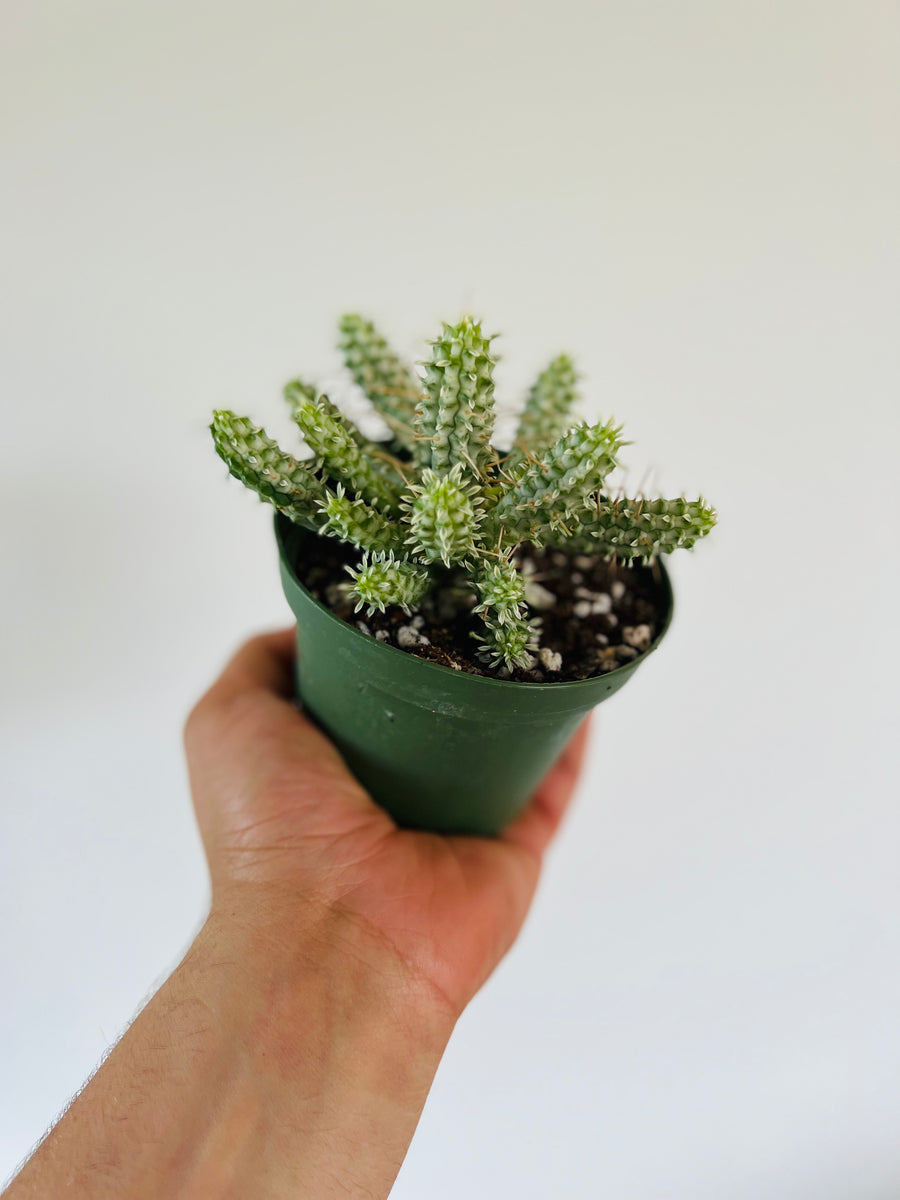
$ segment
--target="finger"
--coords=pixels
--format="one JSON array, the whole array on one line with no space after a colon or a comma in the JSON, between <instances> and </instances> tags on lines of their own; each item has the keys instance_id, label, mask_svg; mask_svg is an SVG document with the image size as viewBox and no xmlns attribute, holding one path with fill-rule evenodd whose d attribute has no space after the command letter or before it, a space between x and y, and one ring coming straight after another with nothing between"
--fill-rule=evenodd
<instances>
[{"instance_id":1,"label":"finger","mask_svg":"<svg viewBox=\"0 0 900 1200\"><path fill-rule=\"evenodd\" d=\"M296 629L292 626L285 629L256 636L245 643L231 658L219 678L203 699L212 707L227 703L234 695L245 693L249 690L265 690L287 699L293 694L293 665L295 653Z\"/></svg>"},{"instance_id":2,"label":"finger","mask_svg":"<svg viewBox=\"0 0 900 1200\"><path fill-rule=\"evenodd\" d=\"M330 741L289 701L294 692L293 675L295 628L253 637L234 654L219 678L198 702L188 718L185 729L185 741L190 767L201 785L207 780L217 783L226 775L236 784L281 771L299 774L349 777L340 755Z\"/></svg>"},{"instance_id":3,"label":"finger","mask_svg":"<svg viewBox=\"0 0 900 1200\"><path fill-rule=\"evenodd\" d=\"M590 721L589 715L583 722L572 739L540 786L534 797L525 810L501 835L501 839L526 850L540 860L557 830L569 806L580 776L587 743Z\"/></svg>"},{"instance_id":4,"label":"finger","mask_svg":"<svg viewBox=\"0 0 900 1200\"><path fill-rule=\"evenodd\" d=\"M189 759L199 758L207 744L223 743L223 729L235 723L236 715L249 712L274 713L281 717L282 711L289 708L288 697L293 693L292 666L295 630L289 629L258 635L243 644L228 662L219 677L196 703L185 723L184 738Z\"/></svg>"}]
</instances>

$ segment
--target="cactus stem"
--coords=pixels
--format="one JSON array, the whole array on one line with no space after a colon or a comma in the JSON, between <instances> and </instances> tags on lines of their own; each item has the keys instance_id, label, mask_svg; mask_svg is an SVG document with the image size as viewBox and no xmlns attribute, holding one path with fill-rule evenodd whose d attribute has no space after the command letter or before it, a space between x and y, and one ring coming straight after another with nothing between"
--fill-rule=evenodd
<instances>
[{"instance_id":1,"label":"cactus stem","mask_svg":"<svg viewBox=\"0 0 900 1200\"><path fill-rule=\"evenodd\" d=\"M478 477L481 473L473 460L467 451L461 449L460 453L460 457L471 469L474 476Z\"/></svg>"}]
</instances>

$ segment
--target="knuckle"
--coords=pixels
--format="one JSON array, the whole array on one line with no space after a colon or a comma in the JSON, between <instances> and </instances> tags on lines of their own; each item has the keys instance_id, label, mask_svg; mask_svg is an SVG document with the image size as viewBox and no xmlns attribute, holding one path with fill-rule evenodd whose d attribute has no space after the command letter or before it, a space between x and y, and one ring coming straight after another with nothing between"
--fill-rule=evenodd
<instances>
[{"instance_id":1,"label":"knuckle","mask_svg":"<svg viewBox=\"0 0 900 1200\"><path fill-rule=\"evenodd\" d=\"M271 639L271 635L264 633L257 633L244 640L240 645L234 656L234 659L253 658L258 657L260 653L267 651L270 645Z\"/></svg>"}]
</instances>

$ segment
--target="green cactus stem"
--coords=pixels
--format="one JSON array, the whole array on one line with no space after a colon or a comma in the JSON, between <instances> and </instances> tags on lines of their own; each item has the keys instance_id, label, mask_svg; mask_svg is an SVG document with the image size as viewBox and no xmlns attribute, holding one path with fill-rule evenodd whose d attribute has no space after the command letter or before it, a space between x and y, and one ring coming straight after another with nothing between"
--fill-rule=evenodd
<instances>
[{"instance_id":1,"label":"green cactus stem","mask_svg":"<svg viewBox=\"0 0 900 1200\"><path fill-rule=\"evenodd\" d=\"M415 438L414 428L416 408L421 395L421 383L410 368L398 357L372 323L357 314L349 313L341 317L339 325L339 341L346 365L354 379L389 426L397 442L407 450L413 450Z\"/></svg>"},{"instance_id":2,"label":"green cactus stem","mask_svg":"<svg viewBox=\"0 0 900 1200\"><path fill-rule=\"evenodd\" d=\"M388 479L372 457L364 451L354 435L357 431L325 396L317 396L297 391L293 415L306 441L330 477L341 482L369 503L382 507L391 512L399 512L401 485Z\"/></svg>"},{"instance_id":3,"label":"green cactus stem","mask_svg":"<svg viewBox=\"0 0 900 1200\"><path fill-rule=\"evenodd\" d=\"M570 414L577 401L575 368L570 358L564 354L554 358L541 374L530 390L519 423L513 449L507 461L507 470L512 470L526 459L550 447L566 430L570 423Z\"/></svg>"},{"instance_id":4,"label":"green cactus stem","mask_svg":"<svg viewBox=\"0 0 900 1200\"><path fill-rule=\"evenodd\" d=\"M535 540L536 533L554 520L582 510L589 495L596 490L617 464L617 453L622 443L620 438L621 428L610 423L575 426L537 457L531 459L515 474L488 515L485 533L494 538L501 537L505 544L514 544L523 540Z\"/></svg>"},{"instance_id":5,"label":"green cactus stem","mask_svg":"<svg viewBox=\"0 0 900 1200\"><path fill-rule=\"evenodd\" d=\"M375 445L365 437L352 420L315 387L300 380L294 380L286 384L282 392L288 405L292 419L302 428L302 413L309 404L316 406L338 423L352 439L361 451L369 453Z\"/></svg>"},{"instance_id":6,"label":"green cactus stem","mask_svg":"<svg viewBox=\"0 0 900 1200\"><path fill-rule=\"evenodd\" d=\"M563 546L570 551L614 558L628 562L634 559L649 559L679 549L690 549L715 526L717 518L716 511L701 498L693 502L682 497L670 500L659 498L601 500L567 530L549 530L542 540Z\"/></svg>"},{"instance_id":7,"label":"green cactus stem","mask_svg":"<svg viewBox=\"0 0 900 1200\"><path fill-rule=\"evenodd\" d=\"M407 529L361 499L349 497L343 485L337 484L334 492L327 491L324 499L321 503L321 512L326 519L321 531L366 551L402 550Z\"/></svg>"},{"instance_id":8,"label":"green cactus stem","mask_svg":"<svg viewBox=\"0 0 900 1200\"><path fill-rule=\"evenodd\" d=\"M494 667L529 669L534 666L534 654L539 644L540 620L528 621L522 618L500 621L490 609L483 614L487 633L475 636L481 644L478 651L479 657Z\"/></svg>"},{"instance_id":9,"label":"green cactus stem","mask_svg":"<svg viewBox=\"0 0 900 1200\"><path fill-rule=\"evenodd\" d=\"M232 475L258 494L261 499L272 504L293 521L316 530L323 524L318 505L325 498L325 486L308 466L282 451L275 441L260 427L228 410L216 410L210 427L216 450Z\"/></svg>"},{"instance_id":10,"label":"green cactus stem","mask_svg":"<svg viewBox=\"0 0 900 1200\"><path fill-rule=\"evenodd\" d=\"M480 602L473 611L480 614L490 613L499 625L512 625L523 618L525 599L525 580L511 560L503 559L484 562L474 580L475 586Z\"/></svg>"},{"instance_id":11,"label":"green cactus stem","mask_svg":"<svg viewBox=\"0 0 900 1200\"><path fill-rule=\"evenodd\" d=\"M366 608L369 616L376 610L385 611L386 607L394 605L409 613L424 595L431 584L428 571L402 559L397 559L391 551L364 554L362 565L358 568L346 567L352 579L350 594L357 601L356 611Z\"/></svg>"},{"instance_id":12,"label":"green cactus stem","mask_svg":"<svg viewBox=\"0 0 900 1200\"><path fill-rule=\"evenodd\" d=\"M432 343L432 360L425 365L424 385L425 394L420 403L417 422L417 461L420 467L428 467L437 472L444 472L459 464L480 477L495 457L490 441L494 417L494 393L493 370L495 361L490 352L490 337L483 335L480 324L467 317L455 326L444 324L442 335Z\"/></svg>"},{"instance_id":13,"label":"green cactus stem","mask_svg":"<svg viewBox=\"0 0 900 1200\"><path fill-rule=\"evenodd\" d=\"M481 517L480 498L475 487L463 478L462 465L457 463L445 476L426 468L421 475L421 484L410 487L405 507L411 532L407 541L413 557L428 563L442 561L447 567L467 561L475 552L475 535Z\"/></svg>"}]
</instances>

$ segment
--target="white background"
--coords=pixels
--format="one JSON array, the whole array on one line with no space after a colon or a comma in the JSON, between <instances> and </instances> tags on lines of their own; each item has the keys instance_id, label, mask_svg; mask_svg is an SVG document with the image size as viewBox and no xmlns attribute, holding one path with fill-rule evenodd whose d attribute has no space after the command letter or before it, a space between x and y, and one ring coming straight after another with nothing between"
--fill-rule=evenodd
<instances>
[{"instance_id":1,"label":"white background","mask_svg":"<svg viewBox=\"0 0 900 1200\"><path fill-rule=\"evenodd\" d=\"M275 0L5 0L0 8L0 328L3 728L0 869L0 1178L10 1173L182 952L203 916L208 884L190 809L179 737L184 713L243 636L287 623L267 509L225 476L205 429L212 406L235 407L289 438L278 389L291 374L334 375L333 320L346 307L371 313L411 356L441 319L472 309L502 333L501 389L512 404L551 354L570 349L584 372L586 410L627 422L631 482L709 495L721 525L696 552L673 560L678 615L663 650L599 715L587 774L520 943L459 1024L393 1196L401 1200L502 1196L674 1200L720 1197L883 1200L900 1192L900 820L897 801L898 269L900 14L889 0L651 0L635 3L279 3Z\"/></svg>"}]
</instances>

